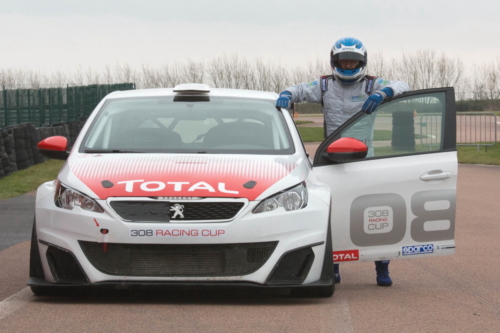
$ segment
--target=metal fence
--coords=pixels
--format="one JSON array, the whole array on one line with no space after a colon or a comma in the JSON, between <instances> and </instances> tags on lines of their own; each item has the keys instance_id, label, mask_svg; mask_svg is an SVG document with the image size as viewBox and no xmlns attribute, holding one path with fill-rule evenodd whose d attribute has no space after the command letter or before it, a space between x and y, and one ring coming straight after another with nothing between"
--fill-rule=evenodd
<instances>
[{"instance_id":1,"label":"metal fence","mask_svg":"<svg viewBox=\"0 0 500 333\"><path fill-rule=\"evenodd\" d=\"M432 114L420 115L416 124L420 129L420 144L429 148L429 150L438 150L441 144L442 140L441 134L442 132L441 128L442 126L442 114Z\"/></svg>"},{"instance_id":2,"label":"metal fence","mask_svg":"<svg viewBox=\"0 0 500 333\"><path fill-rule=\"evenodd\" d=\"M496 115L492 113L476 112L461 112L457 114L457 146L476 146L478 151L480 150L480 146L485 146L487 152L487 147L496 144L497 140L497 120Z\"/></svg>"},{"instance_id":3,"label":"metal fence","mask_svg":"<svg viewBox=\"0 0 500 333\"><path fill-rule=\"evenodd\" d=\"M479 152L481 146L485 146L487 152L487 147L496 144L497 140L497 119L494 113L472 112L462 112L457 113L456 146L476 146ZM442 114L429 114L420 116L416 124L420 129L420 143L425 146L429 147L429 150L433 150L440 146L442 131Z\"/></svg>"},{"instance_id":4,"label":"metal fence","mask_svg":"<svg viewBox=\"0 0 500 333\"><path fill-rule=\"evenodd\" d=\"M0 129L9 126L24 123L30 123L38 127L51 125L55 123L75 121L83 117L87 117L102 99L106 95L114 91L121 90L130 90L135 89L135 83L122 83L110 85L94 85L59 88L27 89L7 90L4 88L0 95Z\"/></svg>"}]
</instances>

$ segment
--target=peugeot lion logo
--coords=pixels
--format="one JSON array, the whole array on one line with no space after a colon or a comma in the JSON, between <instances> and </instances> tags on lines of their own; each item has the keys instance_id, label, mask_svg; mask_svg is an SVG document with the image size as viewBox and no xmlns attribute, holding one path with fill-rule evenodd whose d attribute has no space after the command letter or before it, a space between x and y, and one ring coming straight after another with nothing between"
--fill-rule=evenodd
<instances>
[{"instance_id":1,"label":"peugeot lion logo","mask_svg":"<svg viewBox=\"0 0 500 333\"><path fill-rule=\"evenodd\" d=\"M184 206L185 205L178 204L174 204L171 208L170 206L170 211L174 211L174 216L173 214L172 218L176 218L179 214L180 218L184 218L183 212Z\"/></svg>"}]
</instances>

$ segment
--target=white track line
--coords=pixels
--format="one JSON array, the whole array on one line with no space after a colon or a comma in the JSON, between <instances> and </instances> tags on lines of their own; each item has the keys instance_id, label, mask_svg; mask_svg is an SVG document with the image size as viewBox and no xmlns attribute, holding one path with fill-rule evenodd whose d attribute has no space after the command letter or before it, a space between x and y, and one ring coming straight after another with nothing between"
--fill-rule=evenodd
<instances>
[{"instance_id":1,"label":"white track line","mask_svg":"<svg viewBox=\"0 0 500 333\"><path fill-rule=\"evenodd\" d=\"M32 291L31 291L30 287L25 287L24 289L4 300L0 302L0 320L4 319L11 314L24 306L29 303L33 295Z\"/></svg>"},{"instance_id":2,"label":"white track line","mask_svg":"<svg viewBox=\"0 0 500 333\"><path fill-rule=\"evenodd\" d=\"M353 333L354 331L351 315L350 313L348 300L337 292L334 297L334 299L329 299L326 304L322 305L320 312L321 327L320 332L331 333Z\"/></svg>"}]
</instances>

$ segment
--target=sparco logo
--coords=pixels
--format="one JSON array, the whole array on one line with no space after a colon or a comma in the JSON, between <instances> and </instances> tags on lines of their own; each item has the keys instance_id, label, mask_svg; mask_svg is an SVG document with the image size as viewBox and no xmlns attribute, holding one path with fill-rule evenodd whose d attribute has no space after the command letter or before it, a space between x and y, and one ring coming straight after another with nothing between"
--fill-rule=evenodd
<instances>
[{"instance_id":1,"label":"sparco logo","mask_svg":"<svg viewBox=\"0 0 500 333\"><path fill-rule=\"evenodd\" d=\"M432 244L429 244L425 245L406 246L402 248L402 252L403 256L408 255L413 255L424 254L433 253L434 251L434 245Z\"/></svg>"}]
</instances>

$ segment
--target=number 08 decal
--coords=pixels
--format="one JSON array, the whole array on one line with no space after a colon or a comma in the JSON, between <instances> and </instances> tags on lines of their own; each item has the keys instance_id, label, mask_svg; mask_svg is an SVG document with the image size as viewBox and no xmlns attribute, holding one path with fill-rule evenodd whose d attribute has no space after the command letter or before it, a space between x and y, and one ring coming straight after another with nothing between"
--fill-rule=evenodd
<instances>
[{"instance_id":1,"label":"number 08 decal","mask_svg":"<svg viewBox=\"0 0 500 333\"><path fill-rule=\"evenodd\" d=\"M350 235L352 243L362 247L398 244L405 237L407 223L407 206L402 196L392 193L359 196L353 201L350 211ZM455 204L456 190L419 191L411 197L411 211L416 216L410 223L410 234L413 240L419 242L450 240L454 238L455 222ZM449 227L444 230L425 230L425 222L449 221ZM449 202L447 208L428 210L425 207L426 202L435 202Z\"/></svg>"}]
</instances>

